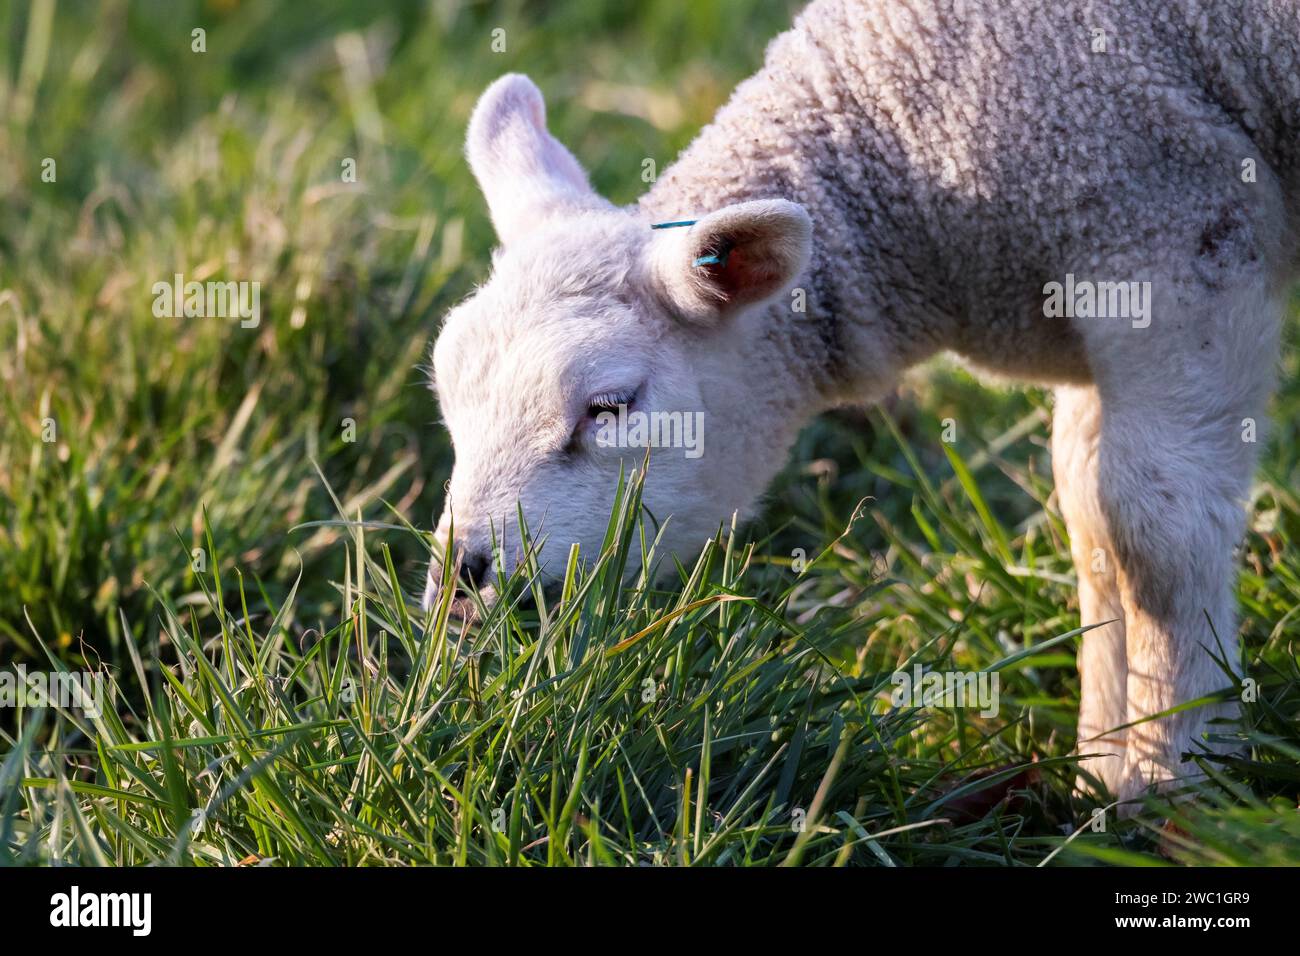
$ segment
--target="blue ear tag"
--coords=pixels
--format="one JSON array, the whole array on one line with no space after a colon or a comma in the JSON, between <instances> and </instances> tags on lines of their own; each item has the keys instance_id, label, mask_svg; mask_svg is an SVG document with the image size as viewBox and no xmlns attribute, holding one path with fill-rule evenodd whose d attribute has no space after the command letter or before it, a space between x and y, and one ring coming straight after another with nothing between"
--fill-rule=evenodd
<instances>
[{"instance_id":1,"label":"blue ear tag","mask_svg":"<svg viewBox=\"0 0 1300 956\"><path fill-rule=\"evenodd\" d=\"M719 265L725 267L730 250L726 250L721 256L715 255L702 256L695 259L691 265L696 268L707 265ZM681 220L652 224L650 228L654 230L693 226L698 220Z\"/></svg>"}]
</instances>

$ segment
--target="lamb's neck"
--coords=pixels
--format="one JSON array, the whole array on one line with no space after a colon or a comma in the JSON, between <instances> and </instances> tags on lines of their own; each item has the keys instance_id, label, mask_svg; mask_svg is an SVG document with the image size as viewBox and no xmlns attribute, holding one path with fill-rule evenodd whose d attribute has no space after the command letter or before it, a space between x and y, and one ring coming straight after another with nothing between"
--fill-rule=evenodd
<instances>
[{"instance_id":1,"label":"lamb's neck","mask_svg":"<svg viewBox=\"0 0 1300 956\"><path fill-rule=\"evenodd\" d=\"M821 109L791 108L790 75L773 75L771 66L740 86L731 100L639 202L642 213L654 221L689 220L733 203L756 199L784 198L801 203L813 219L813 250L809 266L788 293L747 318L745 326L746 372L762 390L793 377L802 393L780 396L785 403L805 403L812 413L841 404L873 400L888 392L901 372L937 349L930 330L918 327L898 293L894 238L883 218L873 212L872 182L887 173L874 167L868 144L833 142Z\"/></svg>"}]
</instances>

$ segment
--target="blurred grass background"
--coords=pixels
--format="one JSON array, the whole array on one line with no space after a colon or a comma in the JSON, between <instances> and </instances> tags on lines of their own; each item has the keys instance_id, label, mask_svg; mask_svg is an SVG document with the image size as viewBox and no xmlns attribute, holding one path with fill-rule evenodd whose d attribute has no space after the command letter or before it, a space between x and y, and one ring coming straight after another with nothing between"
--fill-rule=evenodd
<instances>
[{"instance_id":1,"label":"blurred grass background","mask_svg":"<svg viewBox=\"0 0 1300 956\"><path fill-rule=\"evenodd\" d=\"M526 71L547 94L551 127L589 169L595 186L617 203L639 195L645 158L663 169L761 59L765 42L786 26L798 2L383 2L238 0L22 1L0 3L0 664L41 658L43 641L73 666L126 665L126 635L153 660L170 657L164 607L179 609L211 635L217 614L190 562L209 522L222 573L239 569L257 601L252 617L265 625L302 575L286 628L299 634L345 617L339 528L290 529L337 514L313 459L351 514L391 521L385 502L426 530L438 510L452 458L421 368L441 314L484 276L494 236L460 149L475 96L501 72ZM973 668L1078 626L1071 565L1052 497L1047 443L1050 397L1035 390L990 389L942 362L911 379L887 414L849 409L826 417L804 432L755 529L770 590L800 624L814 619L846 647L846 666L885 665L961 622L953 653ZM1300 591L1300 381L1293 319L1242 565L1243 637L1269 683L1267 719L1295 730ZM956 718L929 733L927 754L972 760L1069 752L1078 690L1069 650L1035 658L1014 694L1025 715L1008 741L989 750ZM151 286L173 277L261 282L262 322L255 330L228 319L155 319ZM1261 797L1295 806L1296 771L1278 772L1276 754L1267 768L1240 771ZM424 548L414 535L392 535L393 561L417 594ZM814 556L839 538L864 499L859 518L815 571L796 581L789 568L794 548ZM956 443L939 440L945 418L956 423ZM356 160L357 182L341 178L346 159ZM41 181L45 159L55 161L56 181ZM203 29L206 52L193 52L193 30ZM492 51L495 29L504 29L505 52ZM58 440L41 440L51 420Z\"/></svg>"}]
</instances>

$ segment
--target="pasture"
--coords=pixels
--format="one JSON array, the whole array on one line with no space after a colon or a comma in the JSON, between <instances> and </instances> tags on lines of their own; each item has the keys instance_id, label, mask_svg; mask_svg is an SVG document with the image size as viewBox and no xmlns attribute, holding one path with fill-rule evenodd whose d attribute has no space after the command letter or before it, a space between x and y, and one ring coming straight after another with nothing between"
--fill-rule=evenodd
<instances>
[{"instance_id":1,"label":"pasture","mask_svg":"<svg viewBox=\"0 0 1300 956\"><path fill-rule=\"evenodd\" d=\"M1124 821L1104 797L1075 793L1078 609L1067 539L1054 501L1047 445L1050 393L982 384L950 362L928 366L883 407L839 410L806 429L754 525L725 526L696 562L655 581L621 575L628 553L653 549L654 528L638 516L638 481L629 475L601 553L572 564L558 598L531 589L526 572L503 584L505 598L473 624L419 611L419 594L452 454L423 370L441 315L486 275L494 235L461 150L475 96L501 72L526 71L548 94L551 130L587 165L598 191L631 203L753 70L798 3L400 2L185 0L0 3L0 665L103 674L104 708L17 706L0 710L0 862L231 865L885 865L1300 864L1300 353L1293 315L1240 563L1241 632L1256 692L1246 704L1242 756L1212 763L1194 801L1153 801ZM895 673L996 674L995 709L891 701ZM258 283L258 321L208 306L208 283ZM201 309L171 308L187 282L205 283Z\"/></svg>"}]
</instances>

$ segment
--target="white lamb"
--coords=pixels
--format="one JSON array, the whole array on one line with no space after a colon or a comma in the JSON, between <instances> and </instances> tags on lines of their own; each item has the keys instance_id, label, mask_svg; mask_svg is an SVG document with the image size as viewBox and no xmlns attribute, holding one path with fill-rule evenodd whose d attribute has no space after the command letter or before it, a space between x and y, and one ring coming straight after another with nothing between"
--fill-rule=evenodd
<instances>
[{"instance_id":1,"label":"white lamb","mask_svg":"<svg viewBox=\"0 0 1300 956\"><path fill-rule=\"evenodd\" d=\"M1182 754L1203 750L1208 720L1236 713L1231 703L1202 706L1134 724L1229 684L1212 655L1238 661L1233 560L1277 354L1283 293L1296 264L1300 166L1300 14L1291 0L963 0L816 0L769 48L765 63L634 208L616 208L593 192L579 163L546 130L542 96L525 76L503 76L484 93L470 122L467 150L502 244L488 282L450 314L434 350L434 383L457 455L440 532L445 538L453 510L460 575L486 586L493 525L509 572L521 556L511 542L518 501L541 546L543 573L561 570L572 541L588 556L598 552L619 468L638 466L644 451L597 442L598 416L607 410L704 412L704 455L659 448L652 459L645 504L666 526L666 548L687 556L734 511L749 514L802 426L825 408L882 397L906 368L948 349L983 370L1056 387L1053 454L1059 501L1071 534L1083 624L1101 624L1082 639L1079 750L1104 754L1088 765L1122 800L1192 773ZM436 600L439 568L432 567L426 602ZM651 224L682 220L696 224L652 230Z\"/></svg>"}]
</instances>

